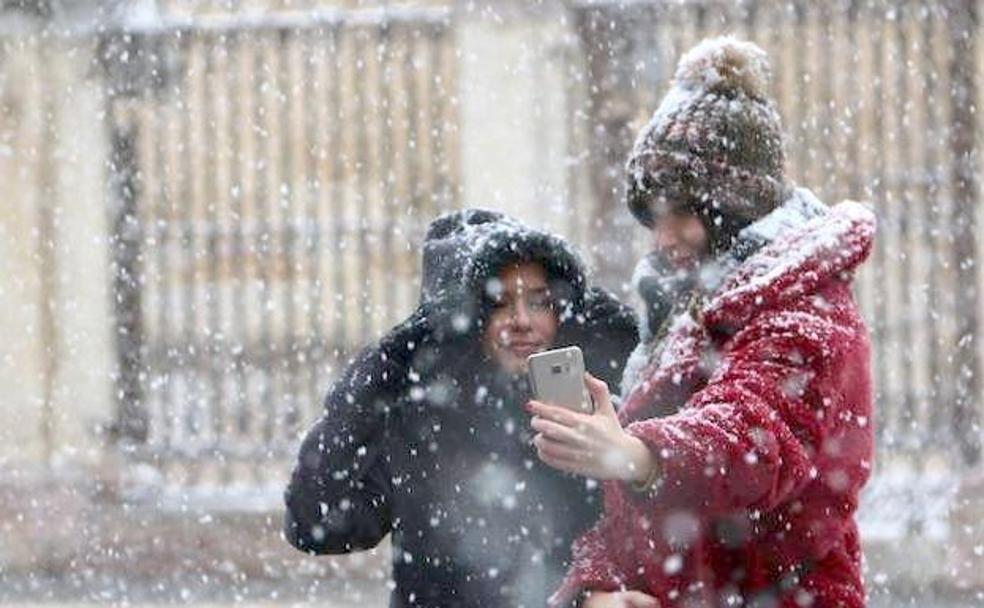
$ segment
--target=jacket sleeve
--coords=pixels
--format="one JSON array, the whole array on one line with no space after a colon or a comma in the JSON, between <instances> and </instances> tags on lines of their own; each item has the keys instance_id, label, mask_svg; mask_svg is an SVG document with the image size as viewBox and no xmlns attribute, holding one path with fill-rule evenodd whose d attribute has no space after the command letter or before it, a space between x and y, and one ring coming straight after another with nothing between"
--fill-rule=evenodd
<instances>
[{"instance_id":1,"label":"jacket sleeve","mask_svg":"<svg viewBox=\"0 0 984 608\"><path fill-rule=\"evenodd\" d=\"M555 590L548 600L548 608L565 608L578 605L584 590L599 591L615 591L627 588L628 579L615 562L606 538L611 535L602 528L611 522L603 520L579 538L574 544L572 552L572 564L559 588Z\"/></svg>"},{"instance_id":2,"label":"jacket sleeve","mask_svg":"<svg viewBox=\"0 0 984 608\"><path fill-rule=\"evenodd\" d=\"M289 542L298 549L316 554L336 554L374 547L391 529L392 484L387 462L387 412L394 400L397 369L380 348L372 348L362 352L326 396L324 416L309 430L301 445L297 462L285 494L286 511L285 534Z\"/></svg>"},{"instance_id":3,"label":"jacket sleeve","mask_svg":"<svg viewBox=\"0 0 984 608\"><path fill-rule=\"evenodd\" d=\"M644 441L656 456L661 475L656 490L650 495L640 495L623 484L614 484L617 490L639 500L656 500L662 508L681 507L713 515L740 508L769 509L793 496L818 474L815 457L832 425L839 424L852 391L851 378L857 375L850 368L862 368L868 364L849 355L860 340L865 340L863 330L851 323L840 323L808 311L784 311L753 322L735 336L715 367L719 371L676 415L639 421L628 425L626 430Z\"/></svg>"}]
</instances>

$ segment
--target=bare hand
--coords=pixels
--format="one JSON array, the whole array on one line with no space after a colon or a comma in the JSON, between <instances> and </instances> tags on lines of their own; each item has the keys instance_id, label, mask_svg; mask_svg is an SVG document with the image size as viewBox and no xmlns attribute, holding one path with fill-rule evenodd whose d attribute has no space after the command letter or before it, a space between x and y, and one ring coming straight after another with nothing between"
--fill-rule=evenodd
<instances>
[{"instance_id":1,"label":"bare hand","mask_svg":"<svg viewBox=\"0 0 984 608\"><path fill-rule=\"evenodd\" d=\"M560 470L600 480L616 480L641 482L647 479L656 461L643 441L623 431L615 412L607 385L589 374L585 374L586 385L595 405L594 413L586 414L532 400L527 405L528 411L534 415L530 425L537 433L533 440L540 459L548 465Z\"/></svg>"},{"instance_id":2,"label":"bare hand","mask_svg":"<svg viewBox=\"0 0 984 608\"><path fill-rule=\"evenodd\" d=\"M624 592L593 592L585 598L581 605L584 608L659 608L660 604L656 598L637 591L626 591Z\"/></svg>"}]
</instances>

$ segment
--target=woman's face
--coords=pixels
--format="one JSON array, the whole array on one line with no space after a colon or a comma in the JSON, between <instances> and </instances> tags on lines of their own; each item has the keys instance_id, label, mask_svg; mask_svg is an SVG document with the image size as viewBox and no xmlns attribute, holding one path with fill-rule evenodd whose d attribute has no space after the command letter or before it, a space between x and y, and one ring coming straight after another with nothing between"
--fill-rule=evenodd
<instances>
[{"instance_id":1,"label":"woman's face","mask_svg":"<svg viewBox=\"0 0 984 608\"><path fill-rule=\"evenodd\" d=\"M487 288L494 305L483 335L483 346L487 354L491 355L499 366L509 373L523 373L526 369L526 359L529 355L549 348L555 339L558 327L558 318L550 291L545 270L539 263L523 262L505 266Z\"/></svg>"},{"instance_id":2,"label":"woman's face","mask_svg":"<svg viewBox=\"0 0 984 608\"><path fill-rule=\"evenodd\" d=\"M708 254L709 241L707 232L703 224L697 216L685 213L671 213L663 215L657 219L651 230L653 247L664 254L674 265L683 266L695 264Z\"/></svg>"}]
</instances>

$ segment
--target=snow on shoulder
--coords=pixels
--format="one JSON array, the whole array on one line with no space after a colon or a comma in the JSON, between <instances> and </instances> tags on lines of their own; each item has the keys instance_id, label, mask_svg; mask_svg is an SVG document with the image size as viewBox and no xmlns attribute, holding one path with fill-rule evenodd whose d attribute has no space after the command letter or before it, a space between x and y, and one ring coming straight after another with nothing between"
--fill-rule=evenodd
<instances>
[{"instance_id":1,"label":"snow on shoulder","mask_svg":"<svg viewBox=\"0 0 984 608\"><path fill-rule=\"evenodd\" d=\"M712 324L719 322L730 324L747 319L756 310L774 305L779 301L812 293L826 282L853 270L865 260L872 246L876 225L874 213L864 204L852 201L845 201L830 208L828 212L786 232L746 261L738 271L728 278L716 296L709 303L704 311L704 319Z\"/></svg>"}]
</instances>

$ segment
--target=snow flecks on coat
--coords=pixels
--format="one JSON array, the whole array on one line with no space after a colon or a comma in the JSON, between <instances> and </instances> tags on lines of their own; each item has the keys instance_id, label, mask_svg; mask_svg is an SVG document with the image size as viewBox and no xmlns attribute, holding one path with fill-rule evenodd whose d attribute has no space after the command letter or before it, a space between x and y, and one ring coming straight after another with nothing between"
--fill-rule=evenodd
<instances>
[{"instance_id":1,"label":"snow flecks on coat","mask_svg":"<svg viewBox=\"0 0 984 608\"><path fill-rule=\"evenodd\" d=\"M873 450L868 336L851 295L850 276L870 251L875 225L873 214L857 203L842 203L815 217L782 227L774 241L752 254L726 280L698 313L682 312L625 399L619 416L628 431L648 445L659 462L661 477L653 493L642 495L620 482L605 483L605 517L575 545L575 565L551 603L564 606L581 589L636 589L655 595L664 606L716 604L722 595L791 608L804 601L815 606L864 607L859 538L854 516L859 491L868 478ZM780 218L765 219L778 225Z\"/></svg>"},{"instance_id":2,"label":"snow flecks on coat","mask_svg":"<svg viewBox=\"0 0 984 608\"><path fill-rule=\"evenodd\" d=\"M394 556L391 606L540 605L562 577L573 539L598 518L598 492L582 479L556 472L537 459L523 405L530 396L524 379L499 373L481 349L479 333L487 313L487 285L503 263L524 260L544 264L554 289L567 298L568 313L560 319L555 345L581 344L587 368L598 377L614 383L636 338L634 316L607 292L587 286L579 259L561 238L527 228L500 213L468 209L441 217L431 225L424 247L422 303L410 317L356 357L327 395L324 414L304 439L286 496L286 537L296 548L313 553L343 553L374 547L390 533Z\"/></svg>"}]
</instances>

